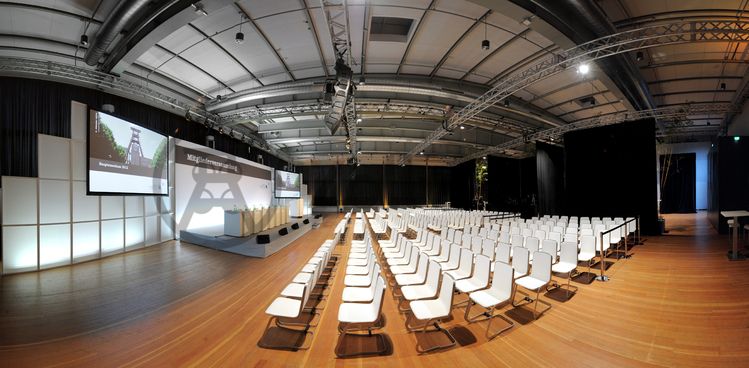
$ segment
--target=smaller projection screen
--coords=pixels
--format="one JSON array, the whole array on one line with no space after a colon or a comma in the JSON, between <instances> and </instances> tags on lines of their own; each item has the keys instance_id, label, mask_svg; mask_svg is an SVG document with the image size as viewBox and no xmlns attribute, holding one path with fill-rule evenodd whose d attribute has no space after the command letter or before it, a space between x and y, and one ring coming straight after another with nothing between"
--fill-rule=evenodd
<instances>
[{"instance_id":1,"label":"smaller projection screen","mask_svg":"<svg viewBox=\"0 0 749 368\"><path fill-rule=\"evenodd\" d=\"M91 109L88 128L88 193L98 195L168 195L168 176L167 172L168 152L168 137L109 114Z\"/></svg>"},{"instance_id":2,"label":"smaller projection screen","mask_svg":"<svg viewBox=\"0 0 749 368\"><path fill-rule=\"evenodd\" d=\"M300 174L279 170L275 170L275 198L301 198L301 183Z\"/></svg>"}]
</instances>

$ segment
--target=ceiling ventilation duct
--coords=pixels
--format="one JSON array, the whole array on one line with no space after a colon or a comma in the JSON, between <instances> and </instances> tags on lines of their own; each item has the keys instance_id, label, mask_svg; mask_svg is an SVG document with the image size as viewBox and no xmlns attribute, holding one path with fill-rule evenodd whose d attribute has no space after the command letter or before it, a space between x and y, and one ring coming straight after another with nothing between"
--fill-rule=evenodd
<instances>
[{"instance_id":1,"label":"ceiling ventilation duct","mask_svg":"<svg viewBox=\"0 0 749 368\"><path fill-rule=\"evenodd\" d=\"M104 54L117 36L129 24L145 9L154 2L147 0L124 0L118 2L114 9L108 15L87 51L84 57L84 61L91 66L96 66L99 60Z\"/></svg>"}]
</instances>

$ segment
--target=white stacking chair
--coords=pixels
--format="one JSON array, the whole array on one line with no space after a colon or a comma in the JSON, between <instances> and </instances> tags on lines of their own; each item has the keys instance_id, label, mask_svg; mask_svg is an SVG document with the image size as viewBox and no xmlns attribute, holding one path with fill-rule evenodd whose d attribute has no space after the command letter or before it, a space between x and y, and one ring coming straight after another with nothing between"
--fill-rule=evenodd
<instances>
[{"instance_id":1,"label":"white stacking chair","mask_svg":"<svg viewBox=\"0 0 749 368\"><path fill-rule=\"evenodd\" d=\"M593 260L596 256L596 243L595 238L591 235L587 235L585 236L581 236L580 241L580 251L578 255L578 261L588 263L588 273L592 272L591 271L591 264Z\"/></svg>"},{"instance_id":2,"label":"white stacking chair","mask_svg":"<svg viewBox=\"0 0 749 368\"><path fill-rule=\"evenodd\" d=\"M457 245L451 244L449 254L448 261L439 262L443 272L448 271L456 270L459 266L461 254L461 249L466 249Z\"/></svg>"},{"instance_id":3,"label":"white stacking chair","mask_svg":"<svg viewBox=\"0 0 749 368\"><path fill-rule=\"evenodd\" d=\"M513 292L513 270L510 265L500 262L494 262L493 266L494 272L490 288L469 293L469 299L464 318L470 323L477 321L479 316L485 316L489 321L486 331L486 337L490 340L505 331L509 330L514 326L513 322L500 314L496 315L494 313L495 309L504 305L512 300ZM509 324L508 326L495 332L491 332L491 325L494 317L499 317ZM487 311L475 316L470 316L470 311L472 304L477 304L486 309Z\"/></svg>"},{"instance_id":4,"label":"white stacking chair","mask_svg":"<svg viewBox=\"0 0 749 368\"><path fill-rule=\"evenodd\" d=\"M578 249L576 243L566 242L561 244L560 261L552 265L552 272L555 274L559 274L566 275L567 279L566 289L566 296L569 300L571 288L574 288L573 294L577 292L578 288L570 284L573 275L577 268L578 256ZM551 284L555 287L561 288L562 286L552 279Z\"/></svg>"},{"instance_id":5,"label":"white stacking chair","mask_svg":"<svg viewBox=\"0 0 749 368\"><path fill-rule=\"evenodd\" d=\"M551 256L543 252L536 252L533 257L533 263L531 273L529 276L521 277L514 282L519 286L522 287L531 292L535 292L536 296L535 299L531 298L520 290L520 293L526 295L525 300L529 303L534 303L534 319L537 319L539 315L544 313L551 308L551 304L540 300L540 291L546 287L550 281L551 277ZM537 307L539 302L546 305L548 307L539 314L537 311ZM523 305L513 302L513 306L517 307Z\"/></svg>"},{"instance_id":6,"label":"white stacking chair","mask_svg":"<svg viewBox=\"0 0 749 368\"><path fill-rule=\"evenodd\" d=\"M539 251L540 245L540 239L533 237L529 237L525 239L525 246L528 250L531 255L531 259L532 261L532 257L535 252Z\"/></svg>"},{"instance_id":7,"label":"white stacking chair","mask_svg":"<svg viewBox=\"0 0 749 368\"><path fill-rule=\"evenodd\" d=\"M526 276L528 274L529 258L529 253L527 248L523 247L514 247L511 249L512 253L512 260L511 264L514 270L514 277L515 279Z\"/></svg>"},{"instance_id":8,"label":"white stacking chair","mask_svg":"<svg viewBox=\"0 0 749 368\"><path fill-rule=\"evenodd\" d=\"M535 230L533 233L533 237L538 238L536 239L542 240L546 239L547 231L545 230Z\"/></svg>"},{"instance_id":9,"label":"white stacking chair","mask_svg":"<svg viewBox=\"0 0 749 368\"><path fill-rule=\"evenodd\" d=\"M475 257L473 273L470 278L463 279L456 281L455 288L461 292L468 293L488 287L491 268L491 261L486 257L482 255L475 255ZM464 301L459 304L465 303Z\"/></svg>"},{"instance_id":10,"label":"white stacking chair","mask_svg":"<svg viewBox=\"0 0 749 368\"><path fill-rule=\"evenodd\" d=\"M506 244L510 245L510 234L507 232L501 232L497 240L499 242L497 243Z\"/></svg>"},{"instance_id":11,"label":"white stacking chair","mask_svg":"<svg viewBox=\"0 0 749 368\"><path fill-rule=\"evenodd\" d=\"M416 247L412 247L409 258L409 262L406 264L395 265L389 267L389 270L392 275L401 274L410 274L415 273L417 268L420 252Z\"/></svg>"},{"instance_id":12,"label":"white stacking chair","mask_svg":"<svg viewBox=\"0 0 749 368\"><path fill-rule=\"evenodd\" d=\"M356 265L358 266L351 265L346 267L346 275L369 275L372 271L376 262L374 253L372 252L369 256L367 260L367 264L362 266Z\"/></svg>"},{"instance_id":13,"label":"white stacking chair","mask_svg":"<svg viewBox=\"0 0 749 368\"><path fill-rule=\"evenodd\" d=\"M505 244L499 244L496 249L495 257L495 261L499 261L508 264L510 264L510 256L511 248L509 245Z\"/></svg>"},{"instance_id":14,"label":"white stacking chair","mask_svg":"<svg viewBox=\"0 0 749 368\"><path fill-rule=\"evenodd\" d=\"M547 234L547 239L553 240L559 244L562 242L562 234L559 232L551 232Z\"/></svg>"},{"instance_id":15,"label":"white stacking chair","mask_svg":"<svg viewBox=\"0 0 749 368\"><path fill-rule=\"evenodd\" d=\"M346 286L343 291L342 302L355 302L359 303L372 301L376 291L375 287L377 278L381 277L380 272L381 270L379 264L376 264L371 275L369 275L369 285L363 286Z\"/></svg>"},{"instance_id":16,"label":"white stacking chair","mask_svg":"<svg viewBox=\"0 0 749 368\"><path fill-rule=\"evenodd\" d=\"M542 241L541 251L542 251L552 256L552 264L555 264L557 262L558 244L555 240L547 239L546 239Z\"/></svg>"},{"instance_id":17,"label":"white stacking chair","mask_svg":"<svg viewBox=\"0 0 749 368\"><path fill-rule=\"evenodd\" d=\"M402 286L400 289L401 293L398 307L400 311L405 311L408 309L402 309L401 304L405 301L412 301L432 298L437 295L439 286L439 280L441 273L441 269L438 263L430 260L428 266L426 282L422 284Z\"/></svg>"},{"instance_id":18,"label":"white stacking chair","mask_svg":"<svg viewBox=\"0 0 749 368\"><path fill-rule=\"evenodd\" d=\"M495 242L490 239L483 239L480 254L482 254L486 256L493 262L495 257L495 250L497 245L496 242Z\"/></svg>"},{"instance_id":19,"label":"white stacking chair","mask_svg":"<svg viewBox=\"0 0 749 368\"><path fill-rule=\"evenodd\" d=\"M512 235L510 243L511 247L522 247L524 246L525 238L521 235Z\"/></svg>"},{"instance_id":20,"label":"white stacking chair","mask_svg":"<svg viewBox=\"0 0 749 368\"><path fill-rule=\"evenodd\" d=\"M471 244L470 249L476 254L482 253L481 252L484 238L479 237L474 235L471 239Z\"/></svg>"},{"instance_id":21,"label":"white stacking chair","mask_svg":"<svg viewBox=\"0 0 749 368\"><path fill-rule=\"evenodd\" d=\"M521 232L521 235L524 237L531 237L533 234L533 229L529 227L527 228L523 228Z\"/></svg>"},{"instance_id":22,"label":"white stacking chair","mask_svg":"<svg viewBox=\"0 0 749 368\"><path fill-rule=\"evenodd\" d=\"M410 302L410 308L415 318L426 322L421 326L415 327L407 326L408 330L412 332L420 330L425 334L428 327L433 325L437 331L443 332L448 338L451 343L426 348L422 346L417 338L417 352L422 353L450 347L456 345L456 340L448 330L442 329L439 325L441 319L449 317L451 313L454 295L454 288L455 282L450 275L443 275L441 283L439 287L439 294L434 298L427 300L416 300Z\"/></svg>"},{"instance_id":23,"label":"white stacking chair","mask_svg":"<svg viewBox=\"0 0 749 368\"><path fill-rule=\"evenodd\" d=\"M452 243L442 243L440 251L438 255L429 257L433 260L439 263L443 262L447 262L449 259L451 245L452 247L453 245Z\"/></svg>"},{"instance_id":24,"label":"white stacking chair","mask_svg":"<svg viewBox=\"0 0 749 368\"><path fill-rule=\"evenodd\" d=\"M388 349L387 338L382 334L372 334L373 329L380 329L384 327L384 318L382 318L382 307L384 300L385 281L379 274L372 288L371 298L365 302L360 301L346 302L346 289L344 289L344 302L340 305L338 310L339 332L343 335L358 335L356 332L366 331L367 336L375 336L381 341L375 346L381 346L381 348L374 351L363 353L359 352L352 354L339 353L338 346L335 350L338 357L342 357L366 355L377 355L384 354ZM343 339L339 339L339 344L342 340Z\"/></svg>"},{"instance_id":25,"label":"white stacking chair","mask_svg":"<svg viewBox=\"0 0 749 368\"><path fill-rule=\"evenodd\" d=\"M450 244L449 242L440 238L436 237L432 239L432 241L431 246L427 247L422 250L427 256L431 257L435 257L439 255L442 250L442 244Z\"/></svg>"},{"instance_id":26,"label":"white stacking chair","mask_svg":"<svg viewBox=\"0 0 749 368\"><path fill-rule=\"evenodd\" d=\"M474 259L474 255L469 249L461 247L457 247L461 252L459 265L457 269L446 271L447 274L451 276L455 280L460 280L469 278L472 274L473 270Z\"/></svg>"},{"instance_id":27,"label":"white stacking chair","mask_svg":"<svg viewBox=\"0 0 749 368\"><path fill-rule=\"evenodd\" d=\"M428 266L429 262L429 257L423 252L419 254L417 267L416 272L412 273L396 274L394 275L397 286L402 286L424 284L426 280Z\"/></svg>"},{"instance_id":28,"label":"white stacking chair","mask_svg":"<svg viewBox=\"0 0 749 368\"><path fill-rule=\"evenodd\" d=\"M302 286L302 297L298 298L281 296L274 299L274 301L266 308L265 313L271 316L265 328L266 332L273 322L280 328L298 332L303 332L305 335L313 333L308 329L314 326L310 323L311 319L306 322L296 322L292 320L301 318L305 310L309 310L315 315L320 314L312 308L305 308L310 295L311 288L311 282ZM257 343L259 347L273 349L281 349L304 350L308 349L309 345L304 346L299 346L291 344L269 344L262 339ZM299 326L303 328L302 330L292 328L289 326Z\"/></svg>"}]
</instances>

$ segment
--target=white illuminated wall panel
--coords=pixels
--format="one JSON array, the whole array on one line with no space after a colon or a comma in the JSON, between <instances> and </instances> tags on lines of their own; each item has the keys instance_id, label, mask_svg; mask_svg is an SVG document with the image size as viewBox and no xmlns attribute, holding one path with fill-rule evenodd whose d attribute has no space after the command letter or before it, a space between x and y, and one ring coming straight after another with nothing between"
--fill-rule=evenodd
<instances>
[{"instance_id":1,"label":"white illuminated wall panel","mask_svg":"<svg viewBox=\"0 0 749 368\"><path fill-rule=\"evenodd\" d=\"M94 221L99 219L99 196L87 196L86 193L87 182L74 181L72 182L73 188L73 198L72 202L73 208L73 222Z\"/></svg>"},{"instance_id":2,"label":"white illuminated wall panel","mask_svg":"<svg viewBox=\"0 0 749 368\"><path fill-rule=\"evenodd\" d=\"M46 179L70 179L70 141L69 139L39 134L37 137L38 141L38 172L39 178Z\"/></svg>"},{"instance_id":3,"label":"white illuminated wall panel","mask_svg":"<svg viewBox=\"0 0 749 368\"><path fill-rule=\"evenodd\" d=\"M144 229L144 219L141 217L131 218L125 219L125 245L127 249L143 247L145 238Z\"/></svg>"},{"instance_id":4,"label":"white illuminated wall panel","mask_svg":"<svg viewBox=\"0 0 749 368\"><path fill-rule=\"evenodd\" d=\"M159 212L158 208L160 200L160 197L152 196L146 196L148 197L144 197L145 205L144 214L146 217L151 216L157 215Z\"/></svg>"},{"instance_id":5,"label":"white illuminated wall panel","mask_svg":"<svg viewBox=\"0 0 749 368\"><path fill-rule=\"evenodd\" d=\"M143 197L139 196L125 196L125 217L129 217L142 216L144 215L144 210Z\"/></svg>"},{"instance_id":6,"label":"white illuminated wall panel","mask_svg":"<svg viewBox=\"0 0 749 368\"><path fill-rule=\"evenodd\" d=\"M174 239L174 234L173 225L172 221L173 217L171 214L165 214L161 216L160 227L160 238L161 242L169 240Z\"/></svg>"},{"instance_id":7,"label":"white illuminated wall panel","mask_svg":"<svg viewBox=\"0 0 749 368\"><path fill-rule=\"evenodd\" d=\"M72 178L73 180L77 180L86 181L87 177L86 174L87 170L86 141L71 141L71 156Z\"/></svg>"},{"instance_id":8,"label":"white illuminated wall panel","mask_svg":"<svg viewBox=\"0 0 749 368\"><path fill-rule=\"evenodd\" d=\"M70 196L70 181L55 180L39 179L39 188L40 198L39 202L40 224L70 222L70 207L71 203Z\"/></svg>"},{"instance_id":9,"label":"white illuminated wall panel","mask_svg":"<svg viewBox=\"0 0 749 368\"><path fill-rule=\"evenodd\" d=\"M124 249L124 220L120 219L118 220L109 220L101 222L101 249L102 255L107 255L122 252Z\"/></svg>"},{"instance_id":10,"label":"white illuminated wall panel","mask_svg":"<svg viewBox=\"0 0 749 368\"><path fill-rule=\"evenodd\" d=\"M2 235L3 243L3 273L10 273L37 270L37 226L4 226ZM6 199L4 195L4 203Z\"/></svg>"},{"instance_id":11,"label":"white illuminated wall panel","mask_svg":"<svg viewBox=\"0 0 749 368\"><path fill-rule=\"evenodd\" d=\"M159 224L160 216L150 216L145 218L145 245L148 246L153 245L159 243Z\"/></svg>"},{"instance_id":12,"label":"white illuminated wall panel","mask_svg":"<svg viewBox=\"0 0 749 368\"><path fill-rule=\"evenodd\" d=\"M43 225L39 227L39 256L40 268L48 268L68 264L70 263L71 251L71 241L70 236L71 224L62 224L60 225Z\"/></svg>"},{"instance_id":13,"label":"white illuminated wall panel","mask_svg":"<svg viewBox=\"0 0 749 368\"><path fill-rule=\"evenodd\" d=\"M3 225L38 224L37 213L37 206L38 202L37 193L37 178L11 177L2 177L3 198L2 205L2 215Z\"/></svg>"},{"instance_id":14,"label":"white illuminated wall panel","mask_svg":"<svg viewBox=\"0 0 749 368\"><path fill-rule=\"evenodd\" d=\"M73 223L73 262L83 261L96 258L99 256L99 221L91 222Z\"/></svg>"},{"instance_id":15,"label":"white illuminated wall panel","mask_svg":"<svg viewBox=\"0 0 749 368\"><path fill-rule=\"evenodd\" d=\"M87 135L86 130L87 130L88 112L88 105L78 102L72 101L71 106L71 139L76 140L84 141L87 139Z\"/></svg>"},{"instance_id":16,"label":"white illuminated wall panel","mask_svg":"<svg viewBox=\"0 0 749 368\"><path fill-rule=\"evenodd\" d=\"M116 219L124 217L124 198L120 196L101 196L101 219Z\"/></svg>"}]
</instances>

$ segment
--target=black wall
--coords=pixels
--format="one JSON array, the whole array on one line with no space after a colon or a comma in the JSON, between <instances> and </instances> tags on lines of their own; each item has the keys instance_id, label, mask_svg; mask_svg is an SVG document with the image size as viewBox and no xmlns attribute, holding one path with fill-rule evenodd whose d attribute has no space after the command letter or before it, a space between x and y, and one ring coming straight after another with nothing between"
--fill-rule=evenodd
<instances>
[{"instance_id":1,"label":"black wall","mask_svg":"<svg viewBox=\"0 0 749 368\"><path fill-rule=\"evenodd\" d=\"M450 200L451 188L451 173L453 169L445 167L374 165L355 166L351 165L298 166L297 168L304 176L304 181L313 197L313 206L332 206L381 205L386 204L394 206L437 204L443 204Z\"/></svg>"},{"instance_id":2,"label":"black wall","mask_svg":"<svg viewBox=\"0 0 749 368\"><path fill-rule=\"evenodd\" d=\"M720 211L737 210L749 210L749 137L741 137L740 141L735 141L733 137L719 137L715 149L710 153L709 164L709 204L708 215L713 226L717 228L721 234L728 234L727 219L720 215ZM749 218L743 218L741 223L749 223Z\"/></svg>"},{"instance_id":3,"label":"black wall","mask_svg":"<svg viewBox=\"0 0 749 368\"><path fill-rule=\"evenodd\" d=\"M536 158L517 159L489 156L488 161L489 178L488 183L488 209L492 210L518 212L527 217L534 216L536 212L537 186L536 173Z\"/></svg>"},{"instance_id":4,"label":"black wall","mask_svg":"<svg viewBox=\"0 0 749 368\"><path fill-rule=\"evenodd\" d=\"M658 233L657 210L657 181L655 123L652 119L572 132L565 134L566 202L568 215L589 216L641 216L641 231L646 234L654 234Z\"/></svg>"},{"instance_id":5,"label":"black wall","mask_svg":"<svg viewBox=\"0 0 749 368\"><path fill-rule=\"evenodd\" d=\"M475 159L467 162L457 165L451 169L450 176L450 194L451 206L454 208L470 209L475 207L474 199L475 191L475 172L476 164Z\"/></svg>"},{"instance_id":6,"label":"black wall","mask_svg":"<svg viewBox=\"0 0 749 368\"><path fill-rule=\"evenodd\" d=\"M676 213L696 213L696 186L695 182L696 172L696 153L683 153L681 154L672 154L668 160L666 155L661 155L659 158L661 176L665 176L665 183L662 182L660 193L661 196L660 209L661 214Z\"/></svg>"},{"instance_id":7,"label":"black wall","mask_svg":"<svg viewBox=\"0 0 749 368\"><path fill-rule=\"evenodd\" d=\"M565 183L564 176L565 172L564 163L564 148L542 143L536 143L536 166L538 198L538 214L545 215L564 214Z\"/></svg>"},{"instance_id":8,"label":"black wall","mask_svg":"<svg viewBox=\"0 0 749 368\"><path fill-rule=\"evenodd\" d=\"M43 134L70 138L71 120L71 100L87 104L90 108L99 108L104 104L111 104L115 106L115 115L134 122L147 128L163 134L204 145L206 135L215 135L215 149L237 156L255 161L258 153L263 155L265 164L269 166L281 169L286 163L268 153L253 148L252 154L248 153L248 145L196 123L189 122L182 116L121 97L95 90L61 83L19 78L0 77L0 175L37 177L37 134Z\"/></svg>"}]
</instances>

